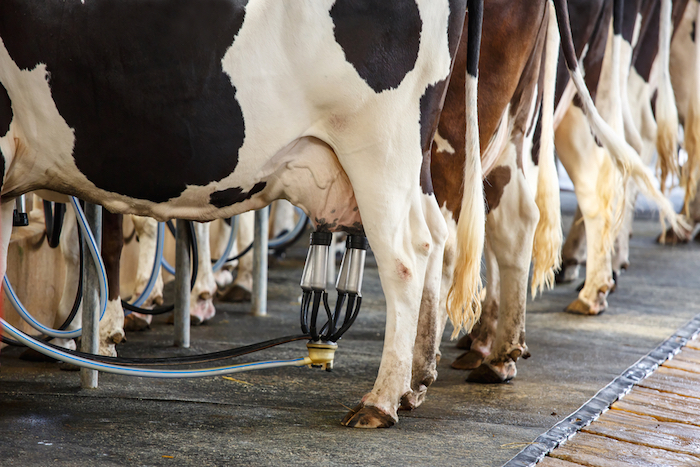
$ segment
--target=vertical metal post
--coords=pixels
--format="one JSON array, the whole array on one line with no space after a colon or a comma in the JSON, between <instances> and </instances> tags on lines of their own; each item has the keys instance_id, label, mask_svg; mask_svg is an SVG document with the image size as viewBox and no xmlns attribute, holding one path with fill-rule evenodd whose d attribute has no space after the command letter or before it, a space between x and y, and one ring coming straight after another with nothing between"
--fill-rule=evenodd
<instances>
[{"instance_id":1,"label":"vertical metal post","mask_svg":"<svg viewBox=\"0 0 700 467\"><path fill-rule=\"evenodd\" d=\"M95 354L99 351L99 303L98 292L99 288L97 268L91 256L87 254L82 269L83 279L82 330L80 351ZM102 206L86 203L84 211L89 226L95 239L98 249L101 248L102 218ZM81 387L87 389L93 389L98 387L98 371L89 369L80 368ZM83 239L84 251L88 251L87 240Z\"/></svg>"},{"instance_id":2,"label":"vertical metal post","mask_svg":"<svg viewBox=\"0 0 700 467\"><path fill-rule=\"evenodd\" d=\"M333 234L333 235L329 251L327 273L327 286L334 286L336 279L336 258L335 253L337 246L337 234Z\"/></svg>"},{"instance_id":3,"label":"vertical metal post","mask_svg":"<svg viewBox=\"0 0 700 467\"><path fill-rule=\"evenodd\" d=\"M265 316L267 313L267 289L268 265L269 206L255 212L254 231L253 264L252 314L256 316Z\"/></svg>"},{"instance_id":4,"label":"vertical metal post","mask_svg":"<svg viewBox=\"0 0 700 467\"><path fill-rule=\"evenodd\" d=\"M189 226L186 220L177 219L176 226L176 253L174 326L174 345L178 347L190 348L190 266L189 243Z\"/></svg>"}]
</instances>

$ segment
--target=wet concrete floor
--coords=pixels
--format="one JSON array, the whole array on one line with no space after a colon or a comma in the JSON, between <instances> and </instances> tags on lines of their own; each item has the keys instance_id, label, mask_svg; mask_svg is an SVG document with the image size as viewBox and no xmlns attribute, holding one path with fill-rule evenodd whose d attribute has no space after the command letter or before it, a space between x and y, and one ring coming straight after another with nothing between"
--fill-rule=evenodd
<instances>
[{"instance_id":1,"label":"wet concrete floor","mask_svg":"<svg viewBox=\"0 0 700 467\"><path fill-rule=\"evenodd\" d=\"M375 265L370 261L365 277L363 310L356 324L341 341L333 372L302 368L277 369L192 380L157 380L101 374L99 389L81 390L78 373L60 371L57 364L23 362L18 359L19 349L4 349L0 356L0 466L10 466L313 465L383 465L498 466L594 395L597 391L699 312L697 266L700 262L700 244L660 247L654 241L659 226L652 220L637 220L631 246L631 268L620 278L618 290L609 297L609 311L598 317L568 315L561 311L576 295L576 283L558 287L528 304L527 332L532 358L518 363L518 377L509 384L489 386L464 383L465 373L450 369L449 363L460 354L445 332L439 378L430 389L425 403L416 411L400 414L400 422L392 429L368 431L344 428L339 423L346 411L371 389L380 362L384 323L384 302ZM172 328L159 316L149 331L129 334L127 343L119 346L121 356L159 356L209 352L298 332L298 284L305 248L294 247L286 258L270 267L268 317L251 317L246 304L219 304L214 321L192 329L192 349L186 350L172 348ZM247 360L295 358L306 355L303 341L259 353Z\"/></svg>"}]
</instances>

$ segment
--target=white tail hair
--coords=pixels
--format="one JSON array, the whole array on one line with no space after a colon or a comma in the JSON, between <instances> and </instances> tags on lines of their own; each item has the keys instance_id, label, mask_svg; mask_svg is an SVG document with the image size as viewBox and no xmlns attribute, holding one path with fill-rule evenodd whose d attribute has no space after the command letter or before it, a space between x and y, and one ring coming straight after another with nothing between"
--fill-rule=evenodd
<instances>
[{"instance_id":1,"label":"white tail hair","mask_svg":"<svg viewBox=\"0 0 700 467\"><path fill-rule=\"evenodd\" d=\"M550 289L554 286L555 272L561 266L561 247L563 240L558 177L554 156L554 134L553 123L555 87L560 38L553 4L549 2L548 27L545 53L544 80L541 124L538 183L535 200L540 213L539 221L535 231L533 246L533 258L532 297L536 296L538 290L543 291L545 287Z\"/></svg>"},{"instance_id":2,"label":"white tail hair","mask_svg":"<svg viewBox=\"0 0 700 467\"><path fill-rule=\"evenodd\" d=\"M463 185L463 194L459 219L457 225L457 239L455 268L453 282L447 297L447 311L454 328L452 338L456 338L462 328L469 332L479 319L481 312L481 259L483 251L485 230L485 209L477 113L477 91L478 79L466 73L466 152Z\"/></svg>"}]
</instances>

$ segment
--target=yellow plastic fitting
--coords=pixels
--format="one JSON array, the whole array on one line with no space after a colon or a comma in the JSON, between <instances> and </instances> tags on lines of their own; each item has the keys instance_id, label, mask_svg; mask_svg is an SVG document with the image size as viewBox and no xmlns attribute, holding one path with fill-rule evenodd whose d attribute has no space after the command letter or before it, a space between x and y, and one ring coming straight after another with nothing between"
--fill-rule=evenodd
<instances>
[{"instance_id":1,"label":"yellow plastic fitting","mask_svg":"<svg viewBox=\"0 0 700 467\"><path fill-rule=\"evenodd\" d=\"M310 359L309 367L320 367L328 371L332 370L335 352L338 348L337 344L329 342L310 342L306 344L309 354L309 361Z\"/></svg>"}]
</instances>

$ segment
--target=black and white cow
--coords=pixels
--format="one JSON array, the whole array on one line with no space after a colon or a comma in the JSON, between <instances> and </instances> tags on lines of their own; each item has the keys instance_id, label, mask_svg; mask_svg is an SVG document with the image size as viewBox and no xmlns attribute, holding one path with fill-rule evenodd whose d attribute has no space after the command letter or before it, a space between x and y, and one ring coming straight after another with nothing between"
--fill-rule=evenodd
<instances>
[{"instance_id":1,"label":"black and white cow","mask_svg":"<svg viewBox=\"0 0 700 467\"><path fill-rule=\"evenodd\" d=\"M4 175L2 187L2 252L6 251L10 235L13 198L39 187L72 195L104 206L110 211L150 216L162 220L176 217L203 221L225 217L264 206L281 197L304 209L320 230L366 233L375 254L387 302L386 335L382 361L374 388L345 419L346 425L372 427L393 425L401 397L411 391L412 352L420 310L438 305L422 296L437 297L446 227L433 195L424 193L419 184L424 147L429 147L465 15L464 0L315 0L204 0L195 2L182 0L3 0L0 7L0 162ZM466 255L476 258L455 287L458 297L474 298L483 234L483 201L477 150L473 182L461 213L466 222L476 219ZM472 307L466 302L455 323L458 328L469 322Z\"/></svg>"}]
</instances>

